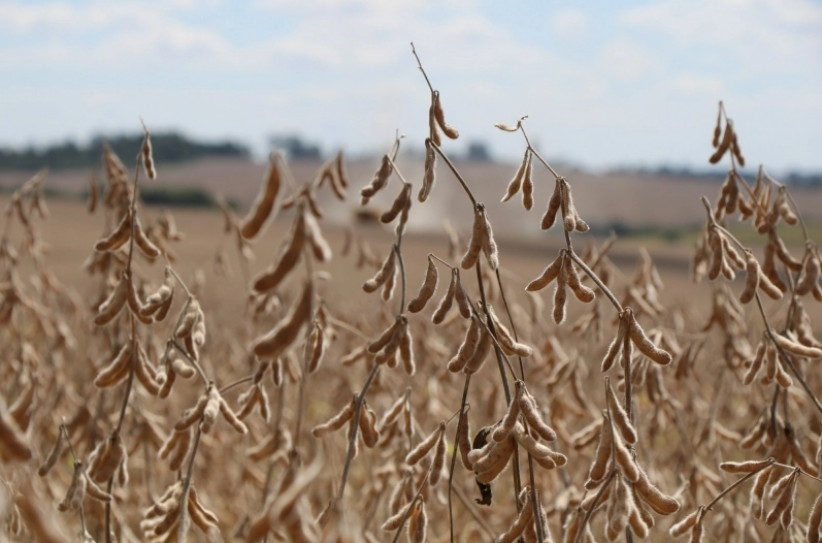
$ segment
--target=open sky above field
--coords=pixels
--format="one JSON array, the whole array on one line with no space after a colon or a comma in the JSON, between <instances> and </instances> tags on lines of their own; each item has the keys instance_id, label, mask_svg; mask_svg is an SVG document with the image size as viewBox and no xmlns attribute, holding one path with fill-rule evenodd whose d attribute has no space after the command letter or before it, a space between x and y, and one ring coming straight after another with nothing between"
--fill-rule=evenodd
<instances>
[{"instance_id":1,"label":"open sky above field","mask_svg":"<svg viewBox=\"0 0 822 543\"><path fill-rule=\"evenodd\" d=\"M500 2L489 0L261 0L246 2L191 0L145 2L37 1L0 1L0 145L20 146L139 129L140 114L153 130L179 129L196 138L236 138L263 152L267 135L296 132L326 148L342 145L355 152L386 149L397 127L419 148L426 129L428 93L408 46L412 39L435 86L441 91L448 120L464 133L458 142L445 144L461 152L469 140L485 141L498 158L513 159L523 150L520 138L496 131L491 125L529 113L529 131L546 154L593 167L675 165L706 167L717 99L724 99L740 133L740 146L751 162L768 164L772 169L822 170L822 3L808 0L662 0L658 1Z\"/></svg>"}]
</instances>

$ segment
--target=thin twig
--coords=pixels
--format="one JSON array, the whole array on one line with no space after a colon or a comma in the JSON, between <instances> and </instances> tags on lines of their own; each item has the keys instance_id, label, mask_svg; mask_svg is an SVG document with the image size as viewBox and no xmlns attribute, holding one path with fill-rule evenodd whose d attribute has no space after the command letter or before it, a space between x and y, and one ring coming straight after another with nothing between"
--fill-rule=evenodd
<instances>
[{"instance_id":1,"label":"thin twig","mask_svg":"<svg viewBox=\"0 0 822 543\"><path fill-rule=\"evenodd\" d=\"M459 447L459 437L462 429L462 425L468 423L465 419L467 398L471 376L470 374L466 376L459 414L459 418L454 441L454 448L449 471L448 486L448 499L450 538L451 543L454 543L454 527L452 499L453 479L456 463L456 459Z\"/></svg>"},{"instance_id":2,"label":"thin twig","mask_svg":"<svg viewBox=\"0 0 822 543\"><path fill-rule=\"evenodd\" d=\"M194 443L187 469L186 476L184 481L183 492L181 500L181 511L179 520L178 543L186 543L187 539L187 527L188 497L190 490L194 463L200 441L202 430L202 419L197 427Z\"/></svg>"},{"instance_id":3,"label":"thin twig","mask_svg":"<svg viewBox=\"0 0 822 543\"><path fill-rule=\"evenodd\" d=\"M769 458L769 462L754 471L747 474L743 477L739 479L726 488L718 495L706 506L704 508L705 511L712 511L712 507L726 495L740 485L764 469L773 465L775 461L773 458Z\"/></svg>"},{"instance_id":4,"label":"thin twig","mask_svg":"<svg viewBox=\"0 0 822 543\"><path fill-rule=\"evenodd\" d=\"M476 199L463 178L451 161L433 141L430 141L431 148L437 152L455 176L462 186L472 203L473 207L476 207L477 203Z\"/></svg>"},{"instance_id":5,"label":"thin twig","mask_svg":"<svg viewBox=\"0 0 822 543\"><path fill-rule=\"evenodd\" d=\"M584 517L577 533L574 543L579 543L585 531L585 528L589 521L598 504L606 490L613 480L617 472L614 468L613 468L607 478L600 488Z\"/></svg>"},{"instance_id":6,"label":"thin twig","mask_svg":"<svg viewBox=\"0 0 822 543\"><path fill-rule=\"evenodd\" d=\"M374 364L359 394L355 403L355 410L352 427L349 437L349 441L337 500L341 502L343 497L350 467L353 457L354 449L358 435L359 424L357 424L360 416L365 395L367 391L374 379L380 367L379 365Z\"/></svg>"}]
</instances>

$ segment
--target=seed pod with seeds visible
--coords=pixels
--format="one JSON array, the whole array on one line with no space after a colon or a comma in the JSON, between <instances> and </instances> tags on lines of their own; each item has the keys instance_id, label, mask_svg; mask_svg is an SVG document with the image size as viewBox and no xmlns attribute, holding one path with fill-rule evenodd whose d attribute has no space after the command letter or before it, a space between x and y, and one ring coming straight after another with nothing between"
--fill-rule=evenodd
<instances>
[{"instance_id":1,"label":"seed pod with seeds visible","mask_svg":"<svg viewBox=\"0 0 822 543\"><path fill-rule=\"evenodd\" d=\"M375 292L379 287L384 285L390 278L394 276L396 264L396 252L392 249L383 262L380 268L374 276L363 284L363 290L368 293Z\"/></svg>"},{"instance_id":2,"label":"seed pod with seeds visible","mask_svg":"<svg viewBox=\"0 0 822 543\"><path fill-rule=\"evenodd\" d=\"M162 320L167 313L172 301L173 295L174 278L168 266L166 269L163 283L156 292L147 297L140 312L141 315L145 317L151 316L156 314L158 321Z\"/></svg>"},{"instance_id":3,"label":"seed pod with seeds visible","mask_svg":"<svg viewBox=\"0 0 822 543\"><path fill-rule=\"evenodd\" d=\"M566 232L571 232L575 230L582 232L587 232L589 228L587 224L580 218L573 202L570 185L565 178L560 178L562 190L561 197L562 207L564 215L563 218L563 225Z\"/></svg>"},{"instance_id":4,"label":"seed pod with seeds visible","mask_svg":"<svg viewBox=\"0 0 822 543\"><path fill-rule=\"evenodd\" d=\"M99 483L106 482L114 476L116 471L121 468L127 460L127 451L123 440L119 433L114 432L106 439L101 451L94 460L91 455L89 461L88 474L90 478Z\"/></svg>"},{"instance_id":5,"label":"seed pod with seeds visible","mask_svg":"<svg viewBox=\"0 0 822 543\"><path fill-rule=\"evenodd\" d=\"M650 482L644 471L638 467L639 475L639 480L632 485L637 490L637 495L657 513L661 515L669 515L677 512L680 508L679 502L672 497L666 495Z\"/></svg>"},{"instance_id":6,"label":"seed pod with seeds visible","mask_svg":"<svg viewBox=\"0 0 822 543\"><path fill-rule=\"evenodd\" d=\"M313 298L313 282L306 282L299 301L275 328L268 333L256 339L252 346L253 354L262 359L277 359L296 338L303 324L307 321L310 314Z\"/></svg>"},{"instance_id":7,"label":"seed pod with seeds visible","mask_svg":"<svg viewBox=\"0 0 822 543\"><path fill-rule=\"evenodd\" d=\"M394 515L390 517L381 525L381 529L385 531L393 531L399 528L401 524L406 517L406 514L416 502L416 500L408 503L400 509Z\"/></svg>"},{"instance_id":8,"label":"seed pod with seeds visible","mask_svg":"<svg viewBox=\"0 0 822 543\"><path fill-rule=\"evenodd\" d=\"M700 515L702 507L701 506L682 520L674 525L668 530L671 537L679 537L685 534L689 530L693 528L697 521L699 515Z\"/></svg>"},{"instance_id":9,"label":"seed pod with seeds visible","mask_svg":"<svg viewBox=\"0 0 822 543\"><path fill-rule=\"evenodd\" d=\"M517 380L517 391L516 396L509 405L505 415L498 425L494 430L491 435L494 441L501 442L510 436L518 419L520 411L520 404L519 399L523 396L524 387Z\"/></svg>"},{"instance_id":10,"label":"seed pod with seeds visible","mask_svg":"<svg viewBox=\"0 0 822 543\"><path fill-rule=\"evenodd\" d=\"M774 334L774 339L779 346L786 351L796 355L811 358L822 358L822 349L814 347L809 347L793 341L780 334Z\"/></svg>"},{"instance_id":11,"label":"seed pod with seeds visible","mask_svg":"<svg viewBox=\"0 0 822 543\"><path fill-rule=\"evenodd\" d=\"M533 207L534 201L533 194L534 186L532 178L532 158L533 156L530 152L527 157L527 163L522 182L523 198L522 200L524 208L529 211Z\"/></svg>"},{"instance_id":12,"label":"seed pod with seeds visible","mask_svg":"<svg viewBox=\"0 0 822 543\"><path fill-rule=\"evenodd\" d=\"M748 384L752 383L760 369L764 360L766 352L768 341L764 338L758 345L753 359L749 368L743 377L743 384L749 385Z\"/></svg>"},{"instance_id":13,"label":"seed pod with seeds visible","mask_svg":"<svg viewBox=\"0 0 822 543\"><path fill-rule=\"evenodd\" d=\"M401 325L401 321L399 318L394 321L390 327L386 329L378 339L368 345L367 350L370 353L376 353L380 351L391 341L395 334L397 329Z\"/></svg>"},{"instance_id":14,"label":"seed pod with seeds visible","mask_svg":"<svg viewBox=\"0 0 822 543\"><path fill-rule=\"evenodd\" d=\"M774 225L780 216L787 224L792 226L798 224L798 219L795 213L791 209L788 203L787 192L787 187L781 186L774 202L771 214L774 218L771 221Z\"/></svg>"},{"instance_id":15,"label":"seed pod with seeds visible","mask_svg":"<svg viewBox=\"0 0 822 543\"><path fill-rule=\"evenodd\" d=\"M71 508L78 510L82 508L82 503L85 497L87 481L83 474L82 462L76 461L74 465L74 470L71 483L63 500L57 507L58 511L64 512Z\"/></svg>"},{"instance_id":16,"label":"seed pod with seeds visible","mask_svg":"<svg viewBox=\"0 0 822 543\"><path fill-rule=\"evenodd\" d=\"M416 313L422 310L433 295L435 293L438 281L438 270L433 260L430 256L428 260L428 265L425 278L417 296L408 304L408 310L412 313Z\"/></svg>"},{"instance_id":17,"label":"seed pod with seeds visible","mask_svg":"<svg viewBox=\"0 0 822 543\"><path fill-rule=\"evenodd\" d=\"M534 398L522 384L522 393L518 395L519 409L527 422L530 428L534 431L543 439L550 442L556 440L556 434L552 428L545 423L539 413Z\"/></svg>"},{"instance_id":18,"label":"seed pod with seeds visible","mask_svg":"<svg viewBox=\"0 0 822 543\"><path fill-rule=\"evenodd\" d=\"M655 362L661 365L668 365L672 360L672 356L666 351L655 346L645 334L641 327L638 323L631 309L627 307L625 310L630 321L629 334L631 340L636 345L642 353Z\"/></svg>"},{"instance_id":19,"label":"seed pod with seeds visible","mask_svg":"<svg viewBox=\"0 0 822 543\"><path fill-rule=\"evenodd\" d=\"M602 424L599 435L599 441L594 456L594 461L589 469L588 480L585 484L586 489L596 488L605 476L608 461L611 457L612 441L612 427L607 415L603 414L604 423Z\"/></svg>"},{"instance_id":20,"label":"seed pod with seeds visible","mask_svg":"<svg viewBox=\"0 0 822 543\"><path fill-rule=\"evenodd\" d=\"M145 135L141 149L141 154L143 166L147 177L151 180L155 180L157 175L153 158L152 148L150 136L150 133L146 128Z\"/></svg>"},{"instance_id":21,"label":"seed pod with seeds visible","mask_svg":"<svg viewBox=\"0 0 822 543\"><path fill-rule=\"evenodd\" d=\"M124 379L128 373L131 362L132 352L132 342L128 341L122 347L110 364L99 372L94 381L95 386L99 388L104 388L114 386Z\"/></svg>"},{"instance_id":22,"label":"seed pod with seeds visible","mask_svg":"<svg viewBox=\"0 0 822 543\"><path fill-rule=\"evenodd\" d=\"M589 303L593 301L595 297L594 291L588 287L582 284L574 266L572 258L568 257L566 252L566 261L563 265L560 273L564 273L568 285L574 293L578 300L584 303Z\"/></svg>"},{"instance_id":23,"label":"seed pod with seeds visible","mask_svg":"<svg viewBox=\"0 0 822 543\"><path fill-rule=\"evenodd\" d=\"M567 299L566 284L566 275L563 271L563 269L568 263L568 257L563 253L562 259L561 268L557 277L557 281L554 294L554 302L552 315L556 324L561 324L565 319L565 307Z\"/></svg>"},{"instance_id":24,"label":"seed pod with seeds visible","mask_svg":"<svg viewBox=\"0 0 822 543\"><path fill-rule=\"evenodd\" d=\"M776 266L774 262L774 255L776 254L776 250L773 245L770 243L765 246L765 261L762 267L762 271L765 277L767 277L773 284L777 288L784 293L788 290L788 288L779 276L779 272L776 271Z\"/></svg>"},{"instance_id":25,"label":"seed pod with seeds visible","mask_svg":"<svg viewBox=\"0 0 822 543\"><path fill-rule=\"evenodd\" d=\"M531 454L534 459L550 459L556 465L558 459L560 464L564 464L567 460L564 456L557 453L540 443L525 430L521 423L516 423L511 434L519 444Z\"/></svg>"},{"instance_id":26,"label":"seed pod with seeds visible","mask_svg":"<svg viewBox=\"0 0 822 543\"><path fill-rule=\"evenodd\" d=\"M317 426L312 429L312 434L316 437L321 437L329 433L337 430L343 427L345 423L352 419L355 413L356 405L356 395L340 412L325 423Z\"/></svg>"},{"instance_id":27,"label":"seed pod with seeds visible","mask_svg":"<svg viewBox=\"0 0 822 543\"><path fill-rule=\"evenodd\" d=\"M459 136L459 132L453 127L447 124L444 118L444 111L441 103L440 94L438 91L434 91L433 105L434 111L434 116L439 127L446 136L450 139L457 139Z\"/></svg>"},{"instance_id":28,"label":"seed pod with seeds visible","mask_svg":"<svg viewBox=\"0 0 822 543\"><path fill-rule=\"evenodd\" d=\"M405 183L403 187L393 203L391 208L383 213L380 217L380 221L385 224L392 222L406 206L411 196L411 184Z\"/></svg>"},{"instance_id":29,"label":"seed pod with seeds visible","mask_svg":"<svg viewBox=\"0 0 822 543\"><path fill-rule=\"evenodd\" d=\"M425 510L425 505L421 498L417 502L409 516L407 528L407 535L409 543L425 543L427 525L427 516Z\"/></svg>"},{"instance_id":30,"label":"seed pod with seeds visible","mask_svg":"<svg viewBox=\"0 0 822 543\"><path fill-rule=\"evenodd\" d=\"M381 163L370 184L363 188L360 192L364 204L380 190L385 187L389 177L393 172L393 164L391 158L387 155L383 155Z\"/></svg>"},{"instance_id":31,"label":"seed pod with seeds visible","mask_svg":"<svg viewBox=\"0 0 822 543\"><path fill-rule=\"evenodd\" d=\"M462 370L464 374L469 375L473 374L479 371L488 355L491 350L493 344L491 334L486 330L485 326L480 323L480 337L477 347L466 361Z\"/></svg>"},{"instance_id":32,"label":"seed pod with seeds visible","mask_svg":"<svg viewBox=\"0 0 822 543\"><path fill-rule=\"evenodd\" d=\"M489 313L497 336L498 342L502 350L506 355L513 356L528 357L533 354L533 350L526 345L517 342L510 331L501 323L492 308L489 308Z\"/></svg>"},{"instance_id":33,"label":"seed pod with seeds visible","mask_svg":"<svg viewBox=\"0 0 822 543\"><path fill-rule=\"evenodd\" d=\"M434 106L433 101L429 109L429 113L428 117L429 125L429 135L432 143L438 147L441 147L442 144L440 135L437 126L435 115Z\"/></svg>"},{"instance_id":34,"label":"seed pod with seeds visible","mask_svg":"<svg viewBox=\"0 0 822 543\"><path fill-rule=\"evenodd\" d=\"M189 429L181 432L175 431L171 434L158 452L158 456L163 460L170 456L172 451L176 451L169 461L169 467L173 472L179 469L187 455L192 442L192 433Z\"/></svg>"},{"instance_id":35,"label":"seed pod with seeds visible","mask_svg":"<svg viewBox=\"0 0 822 543\"><path fill-rule=\"evenodd\" d=\"M445 423L441 421L435 430L406 455L405 460L407 464L412 466L419 462L435 445L445 430Z\"/></svg>"},{"instance_id":36,"label":"seed pod with seeds visible","mask_svg":"<svg viewBox=\"0 0 822 543\"><path fill-rule=\"evenodd\" d=\"M622 437L626 443L633 445L637 443L637 433L628 417L627 412L617 399L613 389L610 384L610 382L606 377L606 398L613 422L619 429Z\"/></svg>"},{"instance_id":37,"label":"seed pod with seeds visible","mask_svg":"<svg viewBox=\"0 0 822 543\"><path fill-rule=\"evenodd\" d=\"M262 293L268 292L276 288L296 265L302 253L302 249L307 237L305 220L302 213L298 213L298 216L290 230L289 234L287 234L288 244L276 262L258 274L252 281L253 288L255 292Z\"/></svg>"},{"instance_id":38,"label":"seed pod with seeds visible","mask_svg":"<svg viewBox=\"0 0 822 543\"><path fill-rule=\"evenodd\" d=\"M498 249L493 234L492 228L484 205L480 204L478 206L482 221L481 222L483 230L482 239L482 249L492 270L497 270L499 264Z\"/></svg>"},{"instance_id":39,"label":"seed pod with seeds visible","mask_svg":"<svg viewBox=\"0 0 822 543\"><path fill-rule=\"evenodd\" d=\"M379 365L387 363L389 367L394 367L396 363L396 354L400 346L400 342L407 329L408 325L407 319L401 317L397 320L398 324L394 329L392 334L388 340L380 350L376 354L374 358L374 362Z\"/></svg>"},{"instance_id":40,"label":"seed pod with seeds visible","mask_svg":"<svg viewBox=\"0 0 822 543\"><path fill-rule=\"evenodd\" d=\"M115 251L129 241L131 234L131 216L130 211L123 215L117 227L106 237L98 241L95 245L95 250L100 252L111 251Z\"/></svg>"},{"instance_id":41,"label":"seed pod with seeds visible","mask_svg":"<svg viewBox=\"0 0 822 543\"><path fill-rule=\"evenodd\" d=\"M327 240L323 236L317 221L313 215L305 214L303 219L305 223L307 238L310 243L314 257L320 262L327 262L331 260L332 252Z\"/></svg>"},{"instance_id":42,"label":"seed pod with seeds visible","mask_svg":"<svg viewBox=\"0 0 822 543\"><path fill-rule=\"evenodd\" d=\"M462 342L459 347L454 357L448 362L447 367L449 371L454 372L462 371L466 363L476 350L479 343L482 331L482 327L476 318L472 318L471 322Z\"/></svg>"},{"instance_id":43,"label":"seed pod with seeds visible","mask_svg":"<svg viewBox=\"0 0 822 543\"><path fill-rule=\"evenodd\" d=\"M200 427L204 433L209 433L216 421L221 409L221 400L222 400L216 387L212 387L207 396L207 400L203 409L201 419L201 425Z\"/></svg>"},{"instance_id":44,"label":"seed pod with seeds visible","mask_svg":"<svg viewBox=\"0 0 822 543\"><path fill-rule=\"evenodd\" d=\"M556 180L555 188L549 201L547 209L541 220L541 230L549 230L554 224L556 220L556 216L561 207L562 201L562 188L561 178Z\"/></svg>"},{"instance_id":45,"label":"seed pod with seeds visible","mask_svg":"<svg viewBox=\"0 0 822 543\"><path fill-rule=\"evenodd\" d=\"M525 487L520 493L518 500L522 505L517 519L509 528L509 529L494 540L494 543L512 543L524 532L526 527L533 521L533 508L531 504L531 494L530 487Z\"/></svg>"},{"instance_id":46,"label":"seed pod with seeds visible","mask_svg":"<svg viewBox=\"0 0 822 543\"><path fill-rule=\"evenodd\" d=\"M200 419L208 401L209 397L207 394L203 394L198 400L194 407L187 409L176 423L174 427L176 432L181 432L191 426Z\"/></svg>"},{"instance_id":47,"label":"seed pod with seeds visible","mask_svg":"<svg viewBox=\"0 0 822 543\"><path fill-rule=\"evenodd\" d=\"M408 376L413 376L416 368L415 363L413 349L413 341L407 319L406 321L405 319L401 331L401 335L399 339L399 347L398 351L404 370Z\"/></svg>"},{"instance_id":48,"label":"seed pod with seeds visible","mask_svg":"<svg viewBox=\"0 0 822 543\"><path fill-rule=\"evenodd\" d=\"M441 477L445 463L447 449L446 442L445 432L443 431L438 438L432 461L429 482L431 486L435 486L439 481Z\"/></svg>"},{"instance_id":49,"label":"seed pod with seeds visible","mask_svg":"<svg viewBox=\"0 0 822 543\"><path fill-rule=\"evenodd\" d=\"M57 439L53 448L46 459L40 467L37 472L40 477L44 477L52 468L61 457L64 449L64 433L61 427L58 433Z\"/></svg>"},{"instance_id":50,"label":"seed pod with seeds visible","mask_svg":"<svg viewBox=\"0 0 822 543\"><path fill-rule=\"evenodd\" d=\"M796 481L798 478L799 472L798 468L784 478L787 482L782 485L781 492L778 500L766 517L765 521L767 525L774 525L786 511L793 508L796 489ZM773 488L778 488L778 482ZM771 495L772 500L775 496Z\"/></svg>"},{"instance_id":51,"label":"seed pod with seeds visible","mask_svg":"<svg viewBox=\"0 0 822 543\"><path fill-rule=\"evenodd\" d=\"M715 151L709 159L710 164L714 164L718 163L730 147L734 134L732 123L726 121L724 134L721 141Z\"/></svg>"},{"instance_id":52,"label":"seed pod with seeds visible","mask_svg":"<svg viewBox=\"0 0 822 543\"><path fill-rule=\"evenodd\" d=\"M430 194L436 179L436 152L432 146L430 138L426 138L425 143L425 153L424 176L422 185L418 195L418 200L421 202L425 202Z\"/></svg>"},{"instance_id":53,"label":"seed pod with seeds visible","mask_svg":"<svg viewBox=\"0 0 822 543\"><path fill-rule=\"evenodd\" d=\"M612 436L614 447L614 457L621 471L630 482L635 483L640 479L640 473L636 463L621 437L617 434Z\"/></svg>"},{"instance_id":54,"label":"seed pod with seeds visible","mask_svg":"<svg viewBox=\"0 0 822 543\"><path fill-rule=\"evenodd\" d=\"M106 492L101 488L84 472L83 476L86 480L86 492L88 496L99 501L104 502L111 502L113 498L112 495Z\"/></svg>"},{"instance_id":55,"label":"seed pod with seeds visible","mask_svg":"<svg viewBox=\"0 0 822 543\"><path fill-rule=\"evenodd\" d=\"M142 301L139 298L138 292L132 276L128 276L127 280L128 284L127 300L130 311L136 318L145 324L152 324L153 318L142 315L143 305Z\"/></svg>"},{"instance_id":56,"label":"seed pod with seeds visible","mask_svg":"<svg viewBox=\"0 0 822 543\"><path fill-rule=\"evenodd\" d=\"M133 230L134 232L134 243L147 258L152 259L157 257L161 254L161 250L148 238L138 218L135 218L135 222Z\"/></svg>"},{"instance_id":57,"label":"seed pod with seeds visible","mask_svg":"<svg viewBox=\"0 0 822 543\"><path fill-rule=\"evenodd\" d=\"M470 437L470 427L468 415L470 409L470 405L466 405L461 415L461 419L459 423L459 427L457 439L461 460L464 467L470 471L473 471L473 464L467 455L472 449Z\"/></svg>"},{"instance_id":58,"label":"seed pod with seeds visible","mask_svg":"<svg viewBox=\"0 0 822 543\"><path fill-rule=\"evenodd\" d=\"M306 343L304 357L307 363L306 368L309 374L315 372L319 367L324 354L326 341L322 326L315 322L310 335Z\"/></svg>"},{"instance_id":59,"label":"seed pod with seeds visible","mask_svg":"<svg viewBox=\"0 0 822 543\"><path fill-rule=\"evenodd\" d=\"M803 296L812 291L818 284L819 272L820 268L817 259L812 257L806 257L804 268L804 272L797 283L795 291L796 295Z\"/></svg>"},{"instance_id":60,"label":"seed pod with seeds visible","mask_svg":"<svg viewBox=\"0 0 822 543\"><path fill-rule=\"evenodd\" d=\"M465 319L471 318L472 313L471 304L467 294L462 285L458 269L456 269L455 299L456 299L460 313Z\"/></svg>"},{"instance_id":61,"label":"seed pod with seeds visible","mask_svg":"<svg viewBox=\"0 0 822 543\"><path fill-rule=\"evenodd\" d=\"M483 214L479 212L478 205L474 212L474 218L472 232L467 251L463 257L461 263L463 269L470 269L475 265L484 245L485 227L485 220Z\"/></svg>"},{"instance_id":62,"label":"seed pod with seeds visible","mask_svg":"<svg viewBox=\"0 0 822 543\"><path fill-rule=\"evenodd\" d=\"M603 373L608 371L614 363L630 327L630 321L628 318L627 314L619 316L619 321L617 335L610 345L602 362L601 366L601 370Z\"/></svg>"},{"instance_id":63,"label":"seed pod with seeds visible","mask_svg":"<svg viewBox=\"0 0 822 543\"><path fill-rule=\"evenodd\" d=\"M156 371L151 365L145 352L142 346L138 344L136 359L134 362L135 374L138 380L151 395L158 396L160 389L159 384L155 381Z\"/></svg>"},{"instance_id":64,"label":"seed pod with seeds visible","mask_svg":"<svg viewBox=\"0 0 822 543\"><path fill-rule=\"evenodd\" d=\"M500 122L494 123L495 127L503 131L510 132L514 132L520 129L522 119L520 119L515 126L511 126Z\"/></svg>"},{"instance_id":65,"label":"seed pod with seeds visible","mask_svg":"<svg viewBox=\"0 0 822 543\"><path fill-rule=\"evenodd\" d=\"M376 426L376 414L368 407L367 402L363 401L359 419L359 427L365 446L372 449L377 443L380 436Z\"/></svg>"},{"instance_id":66,"label":"seed pod with seeds visible","mask_svg":"<svg viewBox=\"0 0 822 543\"><path fill-rule=\"evenodd\" d=\"M713 135L712 146L717 149L721 133L721 112L722 114L721 101L720 103L720 107L718 112L716 125L714 129Z\"/></svg>"},{"instance_id":67,"label":"seed pod with seeds visible","mask_svg":"<svg viewBox=\"0 0 822 543\"><path fill-rule=\"evenodd\" d=\"M202 313L199 302L196 298L191 297L184 308L183 315L174 331L174 336L178 338L184 338L193 335L197 323Z\"/></svg>"},{"instance_id":68,"label":"seed pod with seeds visible","mask_svg":"<svg viewBox=\"0 0 822 543\"><path fill-rule=\"evenodd\" d=\"M97 315L94 317L95 324L102 326L108 323L120 313L128 298L130 282L123 276L105 301L99 306Z\"/></svg>"},{"instance_id":69,"label":"seed pod with seeds visible","mask_svg":"<svg viewBox=\"0 0 822 543\"><path fill-rule=\"evenodd\" d=\"M506 202L518 193L523 184L526 170L529 165L529 157L530 153L526 150L524 154L523 159L517 171L507 187L507 192L500 202Z\"/></svg>"},{"instance_id":70,"label":"seed pod with seeds visible","mask_svg":"<svg viewBox=\"0 0 822 543\"><path fill-rule=\"evenodd\" d=\"M248 416L252 411L254 407L260 399L262 390L264 390L259 382L251 387L237 398L237 402L239 406L240 410L237 414L238 418L242 419Z\"/></svg>"},{"instance_id":71,"label":"seed pod with seeds visible","mask_svg":"<svg viewBox=\"0 0 822 543\"><path fill-rule=\"evenodd\" d=\"M270 158L266 176L258 194L248 214L240 221L239 228L239 232L243 239L249 240L258 236L262 231L264 226L272 215L274 208L275 202L279 192L281 183L281 176L278 165L280 155L272 154Z\"/></svg>"},{"instance_id":72,"label":"seed pod with seeds visible","mask_svg":"<svg viewBox=\"0 0 822 543\"><path fill-rule=\"evenodd\" d=\"M794 309L792 317L792 322L793 328L797 334L798 341L807 346L818 347L822 347L822 344L814 336L810 317L804 308L804 304L798 299L794 299Z\"/></svg>"},{"instance_id":73,"label":"seed pod with seeds visible","mask_svg":"<svg viewBox=\"0 0 822 543\"><path fill-rule=\"evenodd\" d=\"M761 519L764 513L763 500L765 488L774 470L773 466L762 469L756 477L751 488L750 500L753 518Z\"/></svg>"},{"instance_id":74,"label":"seed pod with seeds visible","mask_svg":"<svg viewBox=\"0 0 822 543\"><path fill-rule=\"evenodd\" d=\"M526 287L526 291L533 292L543 289L555 279L557 278L560 273L563 266L565 252L561 250L559 256L548 266L545 269L540 276L529 283Z\"/></svg>"},{"instance_id":75,"label":"seed pod with seeds visible","mask_svg":"<svg viewBox=\"0 0 822 543\"><path fill-rule=\"evenodd\" d=\"M402 412L405 404L405 397L401 395L383 416L377 425L377 426L381 431L394 423Z\"/></svg>"},{"instance_id":76,"label":"seed pod with seeds visible","mask_svg":"<svg viewBox=\"0 0 822 543\"><path fill-rule=\"evenodd\" d=\"M442 323L452 306L454 299L456 296L456 291L458 280L458 270L453 269L450 283L447 291L432 316L432 321L434 324L438 324Z\"/></svg>"},{"instance_id":77,"label":"seed pod with seeds visible","mask_svg":"<svg viewBox=\"0 0 822 543\"><path fill-rule=\"evenodd\" d=\"M724 471L731 473L750 473L755 472L773 463L773 459L769 458L762 460L754 460L738 462L723 462L718 466Z\"/></svg>"},{"instance_id":78,"label":"seed pod with seeds visible","mask_svg":"<svg viewBox=\"0 0 822 543\"><path fill-rule=\"evenodd\" d=\"M612 486L614 487L608 502L608 507L606 515L607 520L606 531L606 536L609 541L615 541L618 536L624 531L628 523L632 502L631 493L626 482L620 474L617 474Z\"/></svg>"}]
</instances>

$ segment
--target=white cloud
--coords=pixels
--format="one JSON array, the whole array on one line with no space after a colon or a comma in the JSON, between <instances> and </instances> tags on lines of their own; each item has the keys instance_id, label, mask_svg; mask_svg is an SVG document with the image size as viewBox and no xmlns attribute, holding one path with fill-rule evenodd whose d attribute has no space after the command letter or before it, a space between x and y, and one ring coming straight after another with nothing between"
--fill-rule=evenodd
<instances>
[{"instance_id":1,"label":"white cloud","mask_svg":"<svg viewBox=\"0 0 822 543\"><path fill-rule=\"evenodd\" d=\"M721 80L717 77L707 76L695 73L686 72L677 74L672 77L670 85L671 89L678 93L687 94L704 94L713 97L721 96L724 87Z\"/></svg>"},{"instance_id":2,"label":"white cloud","mask_svg":"<svg viewBox=\"0 0 822 543\"><path fill-rule=\"evenodd\" d=\"M682 46L713 46L715 56L726 58L730 69L760 70L765 69L783 72L799 68L819 71L819 60L822 56L822 5L808 0L666 0L626 10L621 17L622 22L629 27L655 33Z\"/></svg>"},{"instance_id":3,"label":"white cloud","mask_svg":"<svg viewBox=\"0 0 822 543\"><path fill-rule=\"evenodd\" d=\"M567 8L557 12L552 16L550 24L553 31L556 35L563 38L580 37L586 35L588 30L590 21L588 15L580 9L572 8Z\"/></svg>"},{"instance_id":4,"label":"white cloud","mask_svg":"<svg viewBox=\"0 0 822 543\"><path fill-rule=\"evenodd\" d=\"M658 56L647 49L631 41L624 39L618 39L605 46L601 56L601 68L603 72L610 74L620 79L636 79L643 76L656 69L662 64Z\"/></svg>"}]
</instances>

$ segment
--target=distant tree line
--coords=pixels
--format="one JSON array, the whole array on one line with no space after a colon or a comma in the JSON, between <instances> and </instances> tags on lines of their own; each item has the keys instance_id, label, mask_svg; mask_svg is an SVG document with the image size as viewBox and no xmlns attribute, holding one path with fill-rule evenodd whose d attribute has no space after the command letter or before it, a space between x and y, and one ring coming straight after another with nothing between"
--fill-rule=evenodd
<instances>
[{"instance_id":1,"label":"distant tree line","mask_svg":"<svg viewBox=\"0 0 822 543\"><path fill-rule=\"evenodd\" d=\"M619 168L610 170L610 173L616 173L646 176L681 177L711 180L719 183L724 182L727 175L726 171L720 171L705 169L694 169L687 167L670 166L664 165L656 168ZM794 186L817 187L822 186L822 173L809 173L789 172L780 176L776 176L777 180L785 184ZM744 170L740 172L749 180L754 179L757 174L757 170Z\"/></svg>"},{"instance_id":2,"label":"distant tree line","mask_svg":"<svg viewBox=\"0 0 822 543\"><path fill-rule=\"evenodd\" d=\"M95 136L87 146L81 146L71 141L44 147L31 147L24 149L0 148L0 169L36 169L46 166L53 169L88 168L93 166L99 159L105 140L127 166L132 166L139 151L143 138L142 134L109 137ZM178 133L151 133L154 158L159 163L181 162L208 156L235 157L249 157L249 149L241 144L229 141L210 143L193 141Z\"/></svg>"}]
</instances>

